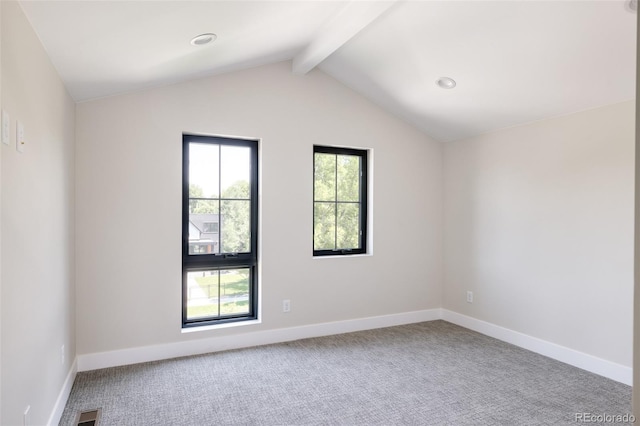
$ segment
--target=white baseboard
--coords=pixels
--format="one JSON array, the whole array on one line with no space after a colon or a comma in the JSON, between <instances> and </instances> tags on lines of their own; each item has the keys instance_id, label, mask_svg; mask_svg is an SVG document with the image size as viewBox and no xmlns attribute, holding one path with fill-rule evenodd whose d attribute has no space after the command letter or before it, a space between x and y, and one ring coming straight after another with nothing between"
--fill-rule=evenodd
<instances>
[{"instance_id":1,"label":"white baseboard","mask_svg":"<svg viewBox=\"0 0 640 426\"><path fill-rule=\"evenodd\" d=\"M632 368L596 357L591 355L531 336L448 310L442 309L442 319L452 323L511 344L588 371L631 386L632 382Z\"/></svg>"},{"instance_id":2,"label":"white baseboard","mask_svg":"<svg viewBox=\"0 0 640 426\"><path fill-rule=\"evenodd\" d=\"M85 371L111 367L207 353L296 340L393 326L405 324L436 320L442 317L441 309L426 310L358 319L325 323L280 329L245 333L228 336L212 337L203 339L149 346L132 348L106 352L78 355L78 371Z\"/></svg>"},{"instance_id":3,"label":"white baseboard","mask_svg":"<svg viewBox=\"0 0 640 426\"><path fill-rule=\"evenodd\" d=\"M426 310L358 319L317 324L280 329L253 332L194 340L81 355L77 356L77 371L86 371L98 369L207 353L296 340L420 322L441 319L466 328L611 379L628 385L632 385L632 368L609 361L572 349L445 309Z\"/></svg>"},{"instance_id":4,"label":"white baseboard","mask_svg":"<svg viewBox=\"0 0 640 426\"><path fill-rule=\"evenodd\" d=\"M77 368L78 362L77 357L73 363L69 372L68 373L64 383L56 401L54 408L51 414L47 423L48 426L54 426L59 424L61 418L68 399L78 370Z\"/></svg>"}]
</instances>

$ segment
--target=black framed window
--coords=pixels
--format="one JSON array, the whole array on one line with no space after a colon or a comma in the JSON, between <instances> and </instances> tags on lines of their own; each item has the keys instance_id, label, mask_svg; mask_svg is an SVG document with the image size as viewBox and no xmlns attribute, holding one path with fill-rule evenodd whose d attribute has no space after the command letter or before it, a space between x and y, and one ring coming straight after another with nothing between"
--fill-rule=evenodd
<instances>
[{"instance_id":1,"label":"black framed window","mask_svg":"<svg viewBox=\"0 0 640 426\"><path fill-rule=\"evenodd\" d=\"M367 150L321 146L314 146L314 193L313 256L358 254L366 253L367 221Z\"/></svg>"},{"instance_id":2,"label":"black framed window","mask_svg":"<svg viewBox=\"0 0 640 426\"><path fill-rule=\"evenodd\" d=\"M182 241L183 295L182 322L184 327L215 324L253 319L257 318L257 295L258 173L258 141L250 140L190 135L183 135L183 198Z\"/></svg>"}]
</instances>

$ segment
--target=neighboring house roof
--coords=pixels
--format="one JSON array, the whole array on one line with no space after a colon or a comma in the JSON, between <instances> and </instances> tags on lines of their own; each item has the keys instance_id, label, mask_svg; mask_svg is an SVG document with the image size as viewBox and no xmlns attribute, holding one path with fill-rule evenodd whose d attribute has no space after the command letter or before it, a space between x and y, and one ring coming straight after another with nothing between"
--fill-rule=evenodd
<instances>
[{"instance_id":1,"label":"neighboring house roof","mask_svg":"<svg viewBox=\"0 0 640 426\"><path fill-rule=\"evenodd\" d=\"M189 214L189 220L192 225L197 228L199 232L204 233L204 223L218 223L220 222L219 218L220 214L203 213L201 214Z\"/></svg>"}]
</instances>

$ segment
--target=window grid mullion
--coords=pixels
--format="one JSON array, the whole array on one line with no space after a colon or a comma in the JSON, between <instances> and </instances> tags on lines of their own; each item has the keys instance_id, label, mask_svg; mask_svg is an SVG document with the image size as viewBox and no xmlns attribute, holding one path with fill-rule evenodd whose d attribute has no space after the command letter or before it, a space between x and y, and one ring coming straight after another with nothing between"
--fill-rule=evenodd
<instances>
[{"instance_id":1,"label":"window grid mullion","mask_svg":"<svg viewBox=\"0 0 640 426\"><path fill-rule=\"evenodd\" d=\"M338 199L338 155L335 155L335 185L334 219L334 249L337 250L338 248L338 203L337 205Z\"/></svg>"},{"instance_id":2,"label":"window grid mullion","mask_svg":"<svg viewBox=\"0 0 640 426\"><path fill-rule=\"evenodd\" d=\"M217 253L222 253L223 232L222 231L222 200L221 177L221 167L222 169L221 162L222 164L221 157L222 153L221 152L221 144L218 144L218 198L219 196L218 205L218 218L219 226L218 241L219 239L218 245L218 249ZM220 277L218 275L218 284Z\"/></svg>"},{"instance_id":3,"label":"window grid mullion","mask_svg":"<svg viewBox=\"0 0 640 426\"><path fill-rule=\"evenodd\" d=\"M217 198L197 197L190 197L189 200L194 200L215 201L219 201L223 200L226 201L251 201L251 199L249 198L233 198L221 197Z\"/></svg>"}]
</instances>

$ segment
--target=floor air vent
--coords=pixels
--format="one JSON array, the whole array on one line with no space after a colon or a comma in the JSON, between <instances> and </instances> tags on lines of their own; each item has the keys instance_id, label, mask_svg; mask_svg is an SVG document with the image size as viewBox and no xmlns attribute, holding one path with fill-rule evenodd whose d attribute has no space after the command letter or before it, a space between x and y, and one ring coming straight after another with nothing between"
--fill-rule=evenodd
<instances>
[{"instance_id":1,"label":"floor air vent","mask_svg":"<svg viewBox=\"0 0 640 426\"><path fill-rule=\"evenodd\" d=\"M95 410L79 411L76 418L78 420L74 424L78 426L95 426L99 425L99 421L101 412L101 409L93 409Z\"/></svg>"}]
</instances>

